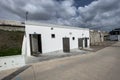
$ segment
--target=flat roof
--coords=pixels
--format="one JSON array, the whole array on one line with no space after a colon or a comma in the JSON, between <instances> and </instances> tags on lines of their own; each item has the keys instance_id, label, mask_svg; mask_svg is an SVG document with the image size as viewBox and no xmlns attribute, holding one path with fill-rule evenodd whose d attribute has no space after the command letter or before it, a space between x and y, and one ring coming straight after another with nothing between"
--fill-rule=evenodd
<instances>
[{"instance_id":1,"label":"flat roof","mask_svg":"<svg viewBox=\"0 0 120 80\"><path fill-rule=\"evenodd\" d=\"M89 30L89 28L83 28L71 26L58 25L54 24L43 23L39 22L40 23L36 22L26 22L25 25L31 25L40 26L49 27L62 28L72 29L76 29Z\"/></svg>"}]
</instances>

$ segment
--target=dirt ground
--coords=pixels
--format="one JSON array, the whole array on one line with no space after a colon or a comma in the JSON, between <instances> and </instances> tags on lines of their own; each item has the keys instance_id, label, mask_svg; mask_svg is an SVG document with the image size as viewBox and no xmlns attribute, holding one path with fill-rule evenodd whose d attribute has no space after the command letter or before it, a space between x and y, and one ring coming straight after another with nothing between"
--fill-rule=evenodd
<instances>
[{"instance_id":1,"label":"dirt ground","mask_svg":"<svg viewBox=\"0 0 120 80\"><path fill-rule=\"evenodd\" d=\"M89 47L93 50L90 50L84 49L82 50L93 52L95 52L104 48L112 45L113 44L117 43L117 41L105 41L103 42L98 45L93 45Z\"/></svg>"},{"instance_id":2,"label":"dirt ground","mask_svg":"<svg viewBox=\"0 0 120 80\"><path fill-rule=\"evenodd\" d=\"M4 80L8 80L8 79L12 78L12 80L120 80L120 75L119 77L120 71L120 53L119 55L120 49L120 42L115 43L117 44L112 44L115 42L105 42L104 45L101 45L101 49L102 50L99 50L95 52L89 53L91 54L78 55L64 58L51 60L37 63L32 64L25 70L21 72L20 70L22 70L26 67L24 67L21 69L19 69L13 73L9 75L2 77L1 75L3 75L6 73L1 72L0 76L1 76L0 79ZM108 47L102 49L103 48L102 46L108 46L110 47ZM19 71L19 75L18 73ZM110 46L109 45L112 45Z\"/></svg>"}]
</instances>

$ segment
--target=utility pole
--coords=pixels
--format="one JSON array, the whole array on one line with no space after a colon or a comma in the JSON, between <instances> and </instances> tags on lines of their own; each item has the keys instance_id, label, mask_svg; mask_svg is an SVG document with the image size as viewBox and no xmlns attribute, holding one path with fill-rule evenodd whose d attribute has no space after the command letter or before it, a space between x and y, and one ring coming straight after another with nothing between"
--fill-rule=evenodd
<instances>
[{"instance_id":1,"label":"utility pole","mask_svg":"<svg viewBox=\"0 0 120 80\"><path fill-rule=\"evenodd\" d=\"M28 19L28 11L26 11L26 23Z\"/></svg>"}]
</instances>

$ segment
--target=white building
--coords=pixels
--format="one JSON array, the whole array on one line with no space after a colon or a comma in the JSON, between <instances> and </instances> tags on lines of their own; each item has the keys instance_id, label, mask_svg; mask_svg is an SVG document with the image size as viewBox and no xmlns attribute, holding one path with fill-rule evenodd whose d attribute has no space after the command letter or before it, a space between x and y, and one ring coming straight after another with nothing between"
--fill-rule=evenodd
<instances>
[{"instance_id":1,"label":"white building","mask_svg":"<svg viewBox=\"0 0 120 80\"><path fill-rule=\"evenodd\" d=\"M46 24L40 23L41 24L33 23L27 23L25 26L25 35L24 37L22 51L23 55L30 56L38 54L43 54L55 51L57 51L61 50L65 52L70 52L71 49L82 48L88 48L89 46L89 29L75 27L63 26L50 24Z\"/></svg>"},{"instance_id":2,"label":"white building","mask_svg":"<svg viewBox=\"0 0 120 80\"><path fill-rule=\"evenodd\" d=\"M110 40L115 41L120 41L120 28L116 28L118 29L115 29L111 31L110 32L110 38L109 36Z\"/></svg>"}]
</instances>

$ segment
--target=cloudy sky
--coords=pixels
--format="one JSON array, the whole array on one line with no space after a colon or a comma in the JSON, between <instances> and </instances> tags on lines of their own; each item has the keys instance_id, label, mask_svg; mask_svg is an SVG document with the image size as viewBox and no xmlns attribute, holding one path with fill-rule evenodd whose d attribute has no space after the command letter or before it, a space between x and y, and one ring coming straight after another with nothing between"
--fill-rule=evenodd
<instances>
[{"instance_id":1,"label":"cloudy sky","mask_svg":"<svg viewBox=\"0 0 120 80\"><path fill-rule=\"evenodd\" d=\"M93 29L97 29L104 30L108 31L115 28L120 28L120 0L0 0L0 19L3 20L10 20L25 21L25 14L27 10L29 12L28 16L28 20L31 21L43 22L56 24L67 25L73 26L82 27Z\"/></svg>"}]
</instances>

